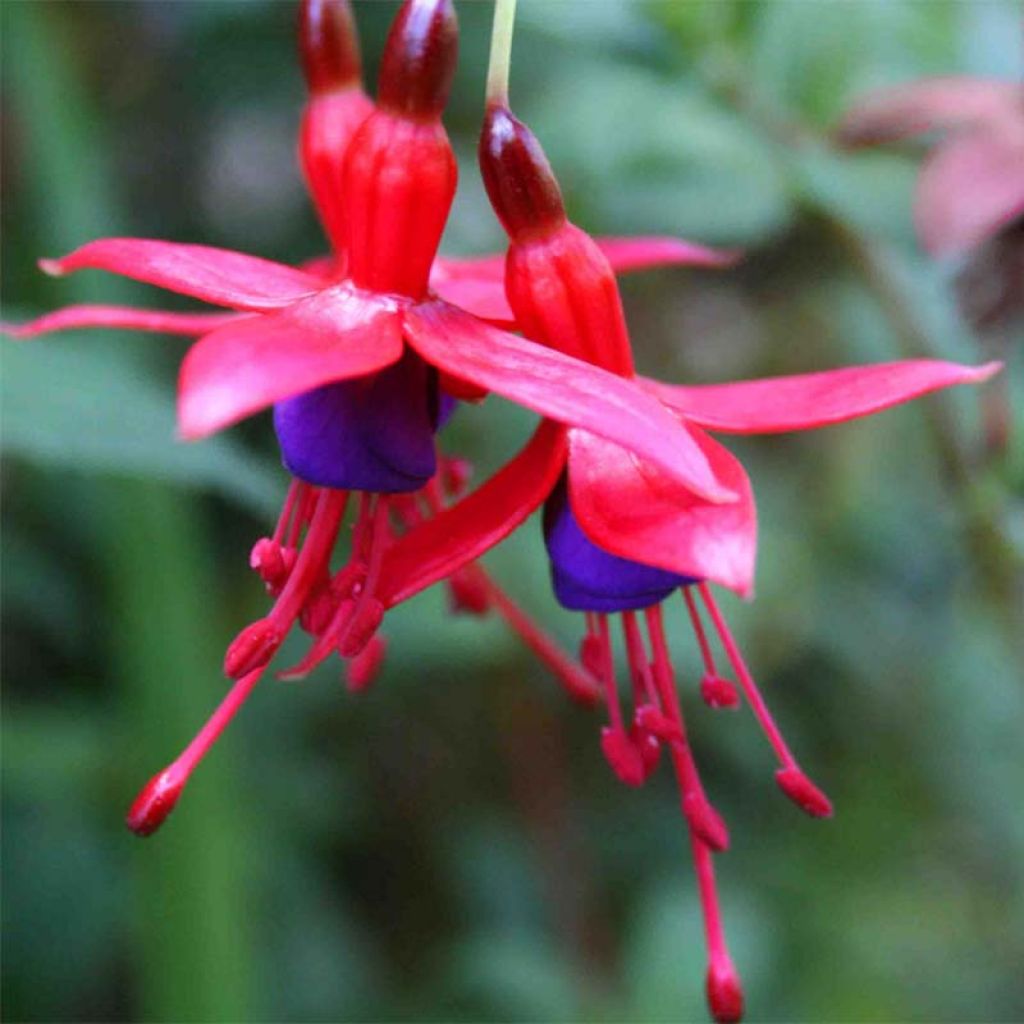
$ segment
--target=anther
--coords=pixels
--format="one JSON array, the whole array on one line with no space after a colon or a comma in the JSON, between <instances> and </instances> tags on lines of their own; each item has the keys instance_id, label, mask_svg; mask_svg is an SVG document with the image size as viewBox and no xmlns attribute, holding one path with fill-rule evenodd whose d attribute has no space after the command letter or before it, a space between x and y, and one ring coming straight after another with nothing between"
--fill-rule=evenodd
<instances>
[{"instance_id":1,"label":"anther","mask_svg":"<svg viewBox=\"0 0 1024 1024\"><path fill-rule=\"evenodd\" d=\"M652 704L646 703L637 708L635 714L635 724L639 729L652 735L665 742L684 742L684 738L679 728L658 708Z\"/></svg>"},{"instance_id":2,"label":"anther","mask_svg":"<svg viewBox=\"0 0 1024 1024\"><path fill-rule=\"evenodd\" d=\"M462 568L448 578L447 582L450 596L450 604L453 611L480 616L484 615L492 608L488 584L486 578L473 563Z\"/></svg>"},{"instance_id":3,"label":"anther","mask_svg":"<svg viewBox=\"0 0 1024 1024\"><path fill-rule=\"evenodd\" d=\"M692 791L686 793L682 800L682 808L684 816L693 832L711 849L718 852L723 852L729 848L729 836L727 828L718 812L714 809L702 792Z\"/></svg>"},{"instance_id":4,"label":"anther","mask_svg":"<svg viewBox=\"0 0 1024 1024\"><path fill-rule=\"evenodd\" d=\"M719 1024L734 1024L742 1020L744 1008L743 992L739 976L730 959L719 958L709 966L706 981L706 989L708 1004L715 1021Z\"/></svg>"},{"instance_id":5,"label":"anther","mask_svg":"<svg viewBox=\"0 0 1024 1024\"><path fill-rule=\"evenodd\" d=\"M265 666L273 657L283 641L284 635L274 622L267 617L253 623L241 631L228 647L224 662L224 672L229 678L237 679Z\"/></svg>"},{"instance_id":6,"label":"anther","mask_svg":"<svg viewBox=\"0 0 1024 1024\"><path fill-rule=\"evenodd\" d=\"M716 709L738 709L740 702L739 693L734 685L729 681L718 676L704 675L699 686L702 698L709 707Z\"/></svg>"},{"instance_id":7,"label":"anther","mask_svg":"<svg viewBox=\"0 0 1024 1024\"><path fill-rule=\"evenodd\" d=\"M346 686L349 691L355 693L363 692L375 681L383 664L387 648L386 638L378 632L370 640L361 652L348 662L346 670Z\"/></svg>"},{"instance_id":8,"label":"anther","mask_svg":"<svg viewBox=\"0 0 1024 1024\"><path fill-rule=\"evenodd\" d=\"M126 815L126 823L129 829L137 835L145 837L153 834L163 823L174 808L184 787L185 779L180 772L172 767L164 770L153 777L140 792Z\"/></svg>"},{"instance_id":9,"label":"anther","mask_svg":"<svg viewBox=\"0 0 1024 1024\"><path fill-rule=\"evenodd\" d=\"M382 623L385 612L384 604L374 597L370 596L356 603L353 616L346 626L338 644L339 653L346 658L356 657L367 647Z\"/></svg>"},{"instance_id":10,"label":"anther","mask_svg":"<svg viewBox=\"0 0 1024 1024\"><path fill-rule=\"evenodd\" d=\"M460 496L467 488L473 473L472 463L465 459L459 458L446 458L441 461L441 482L447 497L454 498Z\"/></svg>"},{"instance_id":11,"label":"anther","mask_svg":"<svg viewBox=\"0 0 1024 1024\"><path fill-rule=\"evenodd\" d=\"M634 787L640 787L647 778L642 754L630 735L620 726L603 726L600 736L601 748L605 758L614 773L624 784Z\"/></svg>"},{"instance_id":12,"label":"anther","mask_svg":"<svg viewBox=\"0 0 1024 1024\"><path fill-rule=\"evenodd\" d=\"M808 814L814 817L828 818L833 815L832 803L823 791L811 782L809 778L795 764L779 769L775 774L776 782L784 794Z\"/></svg>"}]
</instances>

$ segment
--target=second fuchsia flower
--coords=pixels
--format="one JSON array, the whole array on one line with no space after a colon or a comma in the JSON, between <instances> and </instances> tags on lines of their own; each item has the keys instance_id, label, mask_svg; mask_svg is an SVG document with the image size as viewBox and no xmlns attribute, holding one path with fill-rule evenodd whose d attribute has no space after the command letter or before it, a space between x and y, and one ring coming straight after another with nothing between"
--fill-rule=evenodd
<instances>
[{"instance_id":1,"label":"second fuchsia flower","mask_svg":"<svg viewBox=\"0 0 1024 1024\"><path fill-rule=\"evenodd\" d=\"M488 108L480 143L480 168L494 209L510 237L505 286L516 320L527 336L628 379L639 380L670 412L707 459L716 479L738 497L732 502L712 502L665 473L657 463L577 424L567 428L553 424L512 464L481 489L398 542L385 555L381 589L392 600L404 599L500 541L543 501L544 532L555 595L564 607L585 613L586 629L579 660L603 684L608 714L600 745L614 773L628 785L641 785L657 765L662 745L667 746L680 789L682 810L690 832L709 949L708 1000L717 1021L735 1021L742 1015L742 989L724 939L711 855L728 847L728 830L706 796L689 746L660 607L677 589L682 593L705 665L701 694L711 707L736 706L739 694L718 671L697 602L703 603L741 688L779 761L776 779L781 790L808 814L830 816L831 802L804 774L771 715L707 584L713 581L746 596L751 592L756 548L756 515L751 485L740 463L704 431L765 433L812 428L868 415L938 388L984 380L998 370L997 363L977 368L923 360L708 387L675 387L637 377L619 295L610 266L591 238L567 220L557 182L535 136L499 102ZM497 351L508 342L503 331L467 320L440 301L420 307L409 321L410 334L444 332L455 347L486 337ZM630 720L622 712L615 673L610 616L619 615L634 708Z\"/></svg>"}]
</instances>

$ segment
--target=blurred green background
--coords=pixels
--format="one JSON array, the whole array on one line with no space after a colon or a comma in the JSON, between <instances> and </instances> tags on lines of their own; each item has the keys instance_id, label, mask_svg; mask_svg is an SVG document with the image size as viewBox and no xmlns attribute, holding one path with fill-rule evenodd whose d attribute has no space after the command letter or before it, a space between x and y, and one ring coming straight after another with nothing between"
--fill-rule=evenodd
<instances>
[{"instance_id":1,"label":"blurred green background","mask_svg":"<svg viewBox=\"0 0 1024 1024\"><path fill-rule=\"evenodd\" d=\"M618 786L599 755L596 715L571 706L500 621L449 616L442 592L424 594L387 619L391 656L374 689L357 699L344 691L336 661L301 685L266 683L203 766L164 831L144 843L126 832L121 817L140 785L180 750L220 697L223 645L265 606L261 585L246 569L249 547L270 525L286 487L265 416L194 447L174 443L173 381L184 340L93 332L4 347L3 1003L6 1020L296 1021L357 1020L703 1021L701 925L678 802L665 770L639 792ZM1021 75L1020 12L1015 2L522 2L513 60L513 103L545 143L576 221L593 233L667 232L748 252L733 272L667 270L630 277L623 286L640 369L669 380L706 382L916 355L1011 360L1002 380L810 435L729 441L750 468L762 521L757 602L723 601L800 760L838 804L834 821L806 820L776 793L769 754L749 715L712 714L696 698L697 656L681 617L669 619L687 708L710 794L732 826L733 850L717 860L728 929L753 1020L1024 1020L1024 690L1019 649L1022 443L1009 414L1021 405L1020 319L985 302L1003 286L999 260L929 263L914 241L909 204L920 151L839 154L827 136L847 104L867 89L934 73ZM301 89L290 2L6 2L3 4L3 304L11 320L77 300L174 304L151 290L89 274L50 282L33 265L96 236L127 234L209 243L296 262L324 249L293 159ZM461 1L462 57L448 122L464 176L444 247L450 254L495 250L503 242L474 167L491 5ZM582 624L550 598L536 522L487 559L496 574L566 645L575 646ZM486 472L522 443L531 418L494 399L459 414L444 440ZM358 5L370 81L395 4Z\"/></svg>"}]
</instances>

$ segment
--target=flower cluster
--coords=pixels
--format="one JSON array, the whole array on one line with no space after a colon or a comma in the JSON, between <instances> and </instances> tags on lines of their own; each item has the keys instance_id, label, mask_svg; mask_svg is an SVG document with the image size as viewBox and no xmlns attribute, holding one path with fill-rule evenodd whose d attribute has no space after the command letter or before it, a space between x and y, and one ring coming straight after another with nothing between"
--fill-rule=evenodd
<instances>
[{"instance_id":1,"label":"flower cluster","mask_svg":"<svg viewBox=\"0 0 1024 1024\"><path fill-rule=\"evenodd\" d=\"M508 108L508 33L497 32L479 150L479 170L496 215L510 239L506 256L443 260L437 250L457 186L457 166L442 120L456 65L458 36L452 0L404 0L384 47L375 101L364 92L354 18L346 0L300 0L299 49L309 92L299 138L299 161L332 251L298 268L204 246L125 238L94 241L41 267L56 276L87 268L110 271L202 300L213 312L171 313L106 306L73 306L7 330L22 339L75 327L130 328L198 337L181 366L178 411L181 436L196 440L270 407L283 463L292 478L276 528L252 547L251 563L274 602L265 616L243 629L227 648L224 669L234 686L185 751L145 787L127 815L132 830L148 835L166 821L192 771L254 689L290 632L298 627L311 637L304 657L278 675L298 679L335 653L346 660L350 689L369 686L386 653L381 626L388 609L445 580L457 611L500 613L579 700L607 708L599 745L614 774L629 786L643 785L666 753L676 777L706 918L709 1006L718 1021L740 1019L743 993L724 938L712 860L729 842L726 827L704 790L690 745L662 616L664 602L681 593L705 667L699 692L711 708L735 708L745 698L775 753L781 791L811 816L830 816L832 804L804 773L771 716L710 589L712 583L749 596L756 553L756 509L744 467L712 434L803 430L867 415L941 387L983 380L998 369L921 360L730 384L675 386L637 376L615 273L662 264L725 266L735 257L671 238L594 239L568 220L557 181L536 137ZM584 636L576 660L563 653L475 562L540 508L552 583L559 604L584 614ZM439 450L437 435L461 401L480 401L492 392L541 416L536 431L516 457L470 493L468 464ZM615 667L613 633L621 630L631 700L624 709ZM352 525L345 563L332 570L332 557ZM711 634L724 652L735 680L720 673Z\"/></svg>"}]
</instances>

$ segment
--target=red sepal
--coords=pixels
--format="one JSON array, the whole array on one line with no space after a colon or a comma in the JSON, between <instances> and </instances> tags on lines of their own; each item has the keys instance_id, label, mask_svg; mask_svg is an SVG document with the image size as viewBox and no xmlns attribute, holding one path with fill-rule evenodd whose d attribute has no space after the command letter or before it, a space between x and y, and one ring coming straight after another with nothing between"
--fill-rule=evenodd
<instances>
[{"instance_id":1,"label":"red sepal","mask_svg":"<svg viewBox=\"0 0 1024 1024\"><path fill-rule=\"evenodd\" d=\"M108 328L144 331L191 337L197 337L235 320L242 314L218 312L181 313L105 305L72 305L46 314L26 323L16 325L0 323L0 331L16 339L26 339L62 331L93 328Z\"/></svg>"},{"instance_id":2,"label":"red sepal","mask_svg":"<svg viewBox=\"0 0 1024 1024\"><path fill-rule=\"evenodd\" d=\"M1002 364L994 361L975 368L936 360L910 360L797 375L704 386L676 386L643 379L648 389L691 422L711 430L734 433L771 433L810 429L869 415L932 391L958 384L982 382L998 372Z\"/></svg>"},{"instance_id":3,"label":"red sepal","mask_svg":"<svg viewBox=\"0 0 1024 1024\"><path fill-rule=\"evenodd\" d=\"M594 240L605 256L616 274L664 266L691 266L707 268L724 268L735 264L743 255L737 250L726 250L716 249L668 236L632 237L596 237Z\"/></svg>"},{"instance_id":4,"label":"red sepal","mask_svg":"<svg viewBox=\"0 0 1024 1024\"><path fill-rule=\"evenodd\" d=\"M711 505L689 492L655 466L638 459L624 449L579 429L569 431L569 493L573 512L587 537L602 549L629 560L713 581L747 596L752 588L756 549L756 513L751 484L740 462L720 445L698 429L687 428L707 458L718 480L740 496L734 504Z\"/></svg>"},{"instance_id":5,"label":"red sepal","mask_svg":"<svg viewBox=\"0 0 1024 1024\"><path fill-rule=\"evenodd\" d=\"M204 246L131 238L111 238L90 242L62 258L40 260L39 265L48 275L59 276L83 269L100 269L198 298L212 304L243 310L258 311L278 309L318 290L322 285L308 274L286 265L232 251Z\"/></svg>"},{"instance_id":6,"label":"red sepal","mask_svg":"<svg viewBox=\"0 0 1024 1024\"><path fill-rule=\"evenodd\" d=\"M443 370L560 422L584 428L620 445L659 466L668 475L707 500L722 502L735 500L735 494L717 481L701 448L665 407L634 382L483 323L444 302L437 301L408 308L405 313L406 340L428 361Z\"/></svg>"},{"instance_id":7,"label":"red sepal","mask_svg":"<svg viewBox=\"0 0 1024 1024\"><path fill-rule=\"evenodd\" d=\"M179 382L179 428L183 437L192 439L212 433L275 402L331 382L372 373L399 360L403 350L399 312L394 300L358 292L342 284L325 290L278 313L241 319L200 339L187 354L182 364Z\"/></svg>"},{"instance_id":8,"label":"red sepal","mask_svg":"<svg viewBox=\"0 0 1024 1024\"><path fill-rule=\"evenodd\" d=\"M564 467L566 450L564 428L553 422L544 420L521 452L478 489L447 509L404 534L386 551L376 592L387 607L394 606L436 582L449 576L499 543L529 516L550 495Z\"/></svg>"}]
</instances>

